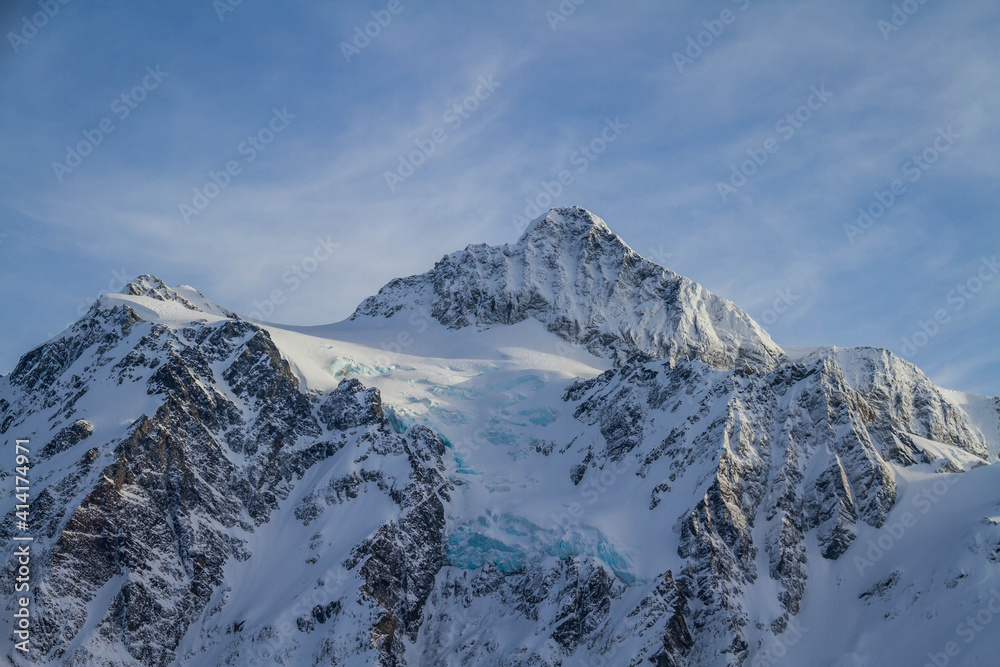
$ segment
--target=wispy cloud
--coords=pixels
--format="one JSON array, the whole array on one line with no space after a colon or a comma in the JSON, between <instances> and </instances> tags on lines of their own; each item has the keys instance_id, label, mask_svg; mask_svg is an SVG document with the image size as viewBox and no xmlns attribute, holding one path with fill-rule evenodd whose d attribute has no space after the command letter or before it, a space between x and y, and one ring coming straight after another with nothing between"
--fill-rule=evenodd
<instances>
[{"instance_id":1,"label":"wispy cloud","mask_svg":"<svg viewBox=\"0 0 1000 667\"><path fill-rule=\"evenodd\" d=\"M342 250L316 270L275 317L288 322L315 323L339 319L391 277L425 270L443 254L474 242L512 242L517 232L510 219L613 117L630 127L557 196L555 204L582 204L601 216L639 252L657 247L671 266L768 320L777 293L793 289L796 302L768 327L780 342L895 345L968 264L1000 241L996 234L1000 85L996 35L1000 17L994 3L928 4L887 41L876 23L892 11L892 2L726 2L714 7L637 0L609 5L586 3L553 30L545 13L559 3L521 0L512 3L442 7L412 1L349 63L338 46L378 8L359 1L319 6L242 4L221 22L209 5L107 7L76 3L20 52L0 53L0 77L19 94L17 104L0 106L0 176L1 275L15 325L2 332L1 368L71 316L79 300L106 284L111 269L161 273L167 281L191 283L222 304L243 311L278 286L285 271L313 250L318 236L332 236ZM958 320L915 359L956 386L997 387L984 368L953 357L991 347L986 330L1000 322L995 310L983 304L973 318ZM110 113L111 102L157 63L172 75L61 184L50 166L78 136ZM843 231L863 206L947 125L962 137L856 244ZM825 86L834 94L725 202L716 185L809 97L812 86ZM394 192L384 180L404 152L442 126L448 139ZM671 56L727 7L739 15L682 74ZM189 225L177 208L234 158L242 170ZM253 162L239 153L240 143L262 128L276 106L297 117ZM503 85L453 132L443 119L445 112L470 94L480 76L492 76ZM9 26L32 3L11 3L0 16Z\"/></svg>"}]
</instances>

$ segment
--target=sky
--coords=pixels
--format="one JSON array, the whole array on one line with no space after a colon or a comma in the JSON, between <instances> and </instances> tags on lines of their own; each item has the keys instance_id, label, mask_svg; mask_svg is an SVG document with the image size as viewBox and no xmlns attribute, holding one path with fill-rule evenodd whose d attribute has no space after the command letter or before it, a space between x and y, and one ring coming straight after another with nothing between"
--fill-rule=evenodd
<instances>
[{"instance_id":1,"label":"sky","mask_svg":"<svg viewBox=\"0 0 1000 667\"><path fill-rule=\"evenodd\" d=\"M191 284L222 306L270 321L304 325L340 321L391 278L426 271L443 255L471 244L516 242L525 220L550 206L581 205L605 220L636 252L689 277L744 308L783 345L879 346L914 362L942 387L1000 395L1000 265L1000 6L994 0L796 1L509 0L502 3L452 3L412 0L265 3L257 0L104 1L36 0L0 4L0 373L10 372L20 356L77 320L96 297L145 272L172 284Z\"/></svg>"}]
</instances>

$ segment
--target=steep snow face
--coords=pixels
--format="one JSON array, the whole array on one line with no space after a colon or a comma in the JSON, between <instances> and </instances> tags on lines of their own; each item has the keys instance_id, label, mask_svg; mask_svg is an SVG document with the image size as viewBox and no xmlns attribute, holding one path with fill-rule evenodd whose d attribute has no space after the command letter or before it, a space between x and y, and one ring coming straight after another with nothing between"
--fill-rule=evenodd
<instances>
[{"instance_id":1,"label":"steep snow face","mask_svg":"<svg viewBox=\"0 0 1000 667\"><path fill-rule=\"evenodd\" d=\"M701 286L636 254L595 215L578 207L555 209L533 222L514 246L475 245L442 258L429 273L393 281L361 304L352 317L394 317L399 311L427 308L435 319L451 328L486 327L534 318L565 340L580 344L596 355L621 362L635 351L674 361L695 357L716 368L732 368L745 365L764 371L772 369L784 353L749 316L727 300L705 291Z\"/></svg>"}]
</instances>

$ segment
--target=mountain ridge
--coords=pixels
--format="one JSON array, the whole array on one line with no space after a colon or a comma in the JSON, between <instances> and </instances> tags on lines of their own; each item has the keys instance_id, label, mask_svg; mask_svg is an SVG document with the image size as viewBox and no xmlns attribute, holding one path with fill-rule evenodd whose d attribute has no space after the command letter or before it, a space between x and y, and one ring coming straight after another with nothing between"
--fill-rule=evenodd
<instances>
[{"instance_id":1,"label":"mountain ridge","mask_svg":"<svg viewBox=\"0 0 1000 667\"><path fill-rule=\"evenodd\" d=\"M731 302L706 291L700 285L638 255L599 218L579 207L556 208L532 222L515 245L494 246L476 245L446 256L425 274L393 280L359 306L351 317L391 317L398 311L416 306L428 308L435 319L452 328L509 324L533 317L568 342L580 343L599 356L611 355L619 364L636 351L672 360L696 357L718 368L743 363L762 370L771 369L785 354L756 322Z\"/></svg>"},{"instance_id":2,"label":"mountain ridge","mask_svg":"<svg viewBox=\"0 0 1000 667\"><path fill-rule=\"evenodd\" d=\"M337 326L300 328L250 323L186 286L172 288L148 274L101 300L73 327L22 357L11 375L0 377L0 435L30 439L32 448L34 641L30 664L105 665L414 664L552 665L568 664L773 665L780 651L798 664L919 663L949 640L945 631L981 605L983 586L1000 568L1000 509L988 491L1000 482L1000 404L988 398L939 389L915 366L878 348L823 348L788 356L744 313L720 299L714 319L700 286L636 256L598 217L575 207L539 218L513 247L470 246L421 276L393 281ZM620 304L665 296L682 302L644 319ZM1000 647L990 633L980 633L962 655L985 660ZM1 498L0 539L16 534L13 499ZM834 612L847 620L833 626L821 620ZM30 663L10 648L7 658L18 665ZM829 641L845 648L831 658Z\"/></svg>"}]
</instances>

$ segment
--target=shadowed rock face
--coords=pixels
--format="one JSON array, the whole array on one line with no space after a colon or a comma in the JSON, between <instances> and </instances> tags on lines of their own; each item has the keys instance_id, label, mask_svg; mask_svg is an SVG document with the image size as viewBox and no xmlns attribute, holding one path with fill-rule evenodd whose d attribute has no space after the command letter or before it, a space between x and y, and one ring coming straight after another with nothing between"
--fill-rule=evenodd
<instances>
[{"instance_id":1,"label":"shadowed rock face","mask_svg":"<svg viewBox=\"0 0 1000 667\"><path fill-rule=\"evenodd\" d=\"M84 444L95 432L87 420L70 421L41 448L35 465L64 464L62 477L55 476L33 503L33 523L50 542L37 545L34 588L36 612L31 654L73 665L118 664L168 665L178 657L173 649L222 585L226 563L253 557L244 547L309 470L344 448L344 438L370 441L372 470L359 475L377 478L398 496L400 521L386 524L371 541L358 545L355 556L372 594L401 636L413 636L424 598L442 561L443 498L447 498L440 438L425 429L415 429L408 438L390 432L378 393L348 379L317 403L299 391L297 380L265 331L240 320L176 330L142 321L125 306L94 310L72 333L25 356L7 381L20 390L13 401L4 400L5 432L39 407L68 418L88 388L118 380L151 397L156 411L138 418L121 438ZM377 472L383 458L393 452L412 468L410 482ZM65 372L81 357L91 358L84 376ZM409 577L402 581L391 573L412 560ZM388 641L380 652L390 663L398 650ZM0 528L5 539L13 534L13 512ZM107 648L123 657L106 663ZM93 603L101 610L96 617L87 610ZM401 591L417 592L416 604Z\"/></svg>"},{"instance_id":2,"label":"shadowed rock face","mask_svg":"<svg viewBox=\"0 0 1000 667\"><path fill-rule=\"evenodd\" d=\"M621 362L637 351L673 361L695 358L720 369L747 365L763 371L772 369L784 353L750 317L727 300L710 293L697 284L638 255L593 214L578 207L553 209L548 215L535 221L515 245L493 246L475 245L442 258L429 273L393 281L361 304L353 316L390 317L408 307L427 307L435 319L450 328L483 327L516 323L535 318L566 341L582 344L593 354Z\"/></svg>"},{"instance_id":3,"label":"shadowed rock face","mask_svg":"<svg viewBox=\"0 0 1000 667\"><path fill-rule=\"evenodd\" d=\"M11 377L11 384L25 388L19 408L39 404L67 417L87 389L110 379L131 384L131 389L153 396L159 408L135 421L124 437L84 450L78 445L94 431L87 421L75 420L41 448L41 461L58 456L71 472L43 492L49 501L35 518L54 539L41 557L45 567L37 586L38 632L33 636L36 655L48 654L81 665L91 660L86 647L73 656L62 653L87 621L96 622L93 636L108 642L118 641L142 664L165 664L173 658L171 650L222 579L222 568L233 551L232 529L262 521L301 472L318 458L312 450L280 451L303 437L320 435L308 401L265 332L241 321L180 332L143 322L125 305L109 310L96 309L74 328L74 335L52 342L26 356ZM232 443L267 442L267 447L242 467L231 461ZM98 594L112 600L103 619L88 619L86 607ZM231 396L222 394L212 364L228 360L224 373ZM94 362L67 379L65 369L86 353Z\"/></svg>"},{"instance_id":4,"label":"shadowed rock face","mask_svg":"<svg viewBox=\"0 0 1000 667\"><path fill-rule=\"evenodd\" d=\"M79 419L60 430L52 440L44 446L41 452L41 456L47 458L73 447L83 440L93 434L93 426L84 419Z\"/></svg>"}]
</instances>

